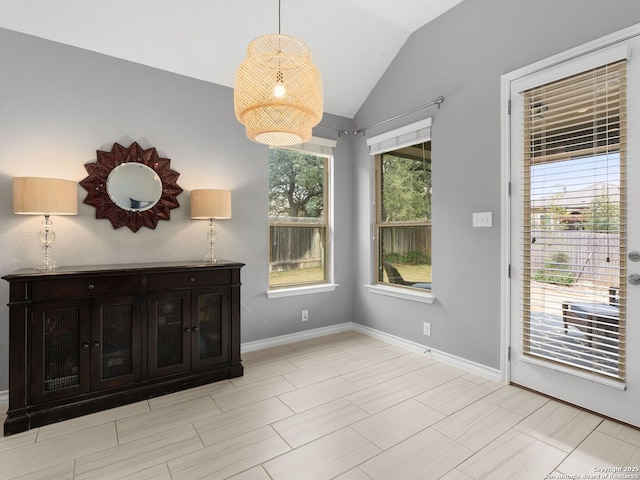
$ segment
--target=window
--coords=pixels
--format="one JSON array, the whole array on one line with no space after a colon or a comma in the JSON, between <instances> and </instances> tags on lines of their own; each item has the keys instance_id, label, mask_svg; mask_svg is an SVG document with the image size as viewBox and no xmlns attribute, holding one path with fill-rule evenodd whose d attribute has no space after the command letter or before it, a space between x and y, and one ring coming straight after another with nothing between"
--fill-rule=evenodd
<instances>
[{"instance_id":1,"label":"window","mask_svg":"<svg viewBox=\"0 0 640 480\"><path fill-rule=\"evenodd\" d=\"M323 141L314 137L311 143L297 148L269 148L269 170L270 174L269 197L270 258L269 289L303 286L326 283L330 281L330 253L328 248L330 235L330 166L333 141Z\"/></svg>"},{"instance_id":2,"label":"window","mask_svg":"<svg viewBox=\"0 0 640 480\"><path fill-rule=\"evenodd\" d=\"M625 233L626 60L596 67L522 91L523 111L523 236L522 240L523 286L523 353L528 356L621 381L625 380L625 329L624 306L626 296L624 243Z\"/></svg>"},{"instance_id":3,"label":"window","mask_svg":"<svg viewBox=\"0 0 640 480\"><path fill-rule=\"evenodd\" d=\"M375 156L376 190L376 255L377 283L388 284L398 287L416 289L431 290L432 281L431 268L431 188L432 184L431 165L431 141L426 141L381 153Z\"/></svg>"}]
</instances>

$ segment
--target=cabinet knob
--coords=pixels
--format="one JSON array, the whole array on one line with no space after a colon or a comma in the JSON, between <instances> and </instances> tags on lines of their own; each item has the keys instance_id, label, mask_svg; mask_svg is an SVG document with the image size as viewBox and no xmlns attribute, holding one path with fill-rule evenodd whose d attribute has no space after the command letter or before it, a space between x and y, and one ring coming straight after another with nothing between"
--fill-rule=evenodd
<instances>
[{"instance_id":1,"label":"cabinet knob","mask_svg":"<svg viewBox=\"0 0 640 480\"><path fill-rule=\"evenodd\" d=\"M92 344L94 348L96 348L100 346L100 343L96 341L94 342L92 343L94 344Z\"/></svg>"},{"instance_id":2,"label":"cabinet knob","mask_svg":"<svg viewBox=\"0 0 640 480\"><path fill-rule=\"evenodd\" d=\"M198 332L199 331L199 327L195 326L194 328L193 326L193 331L196 332Z\"/></svg>"},{"instance_id":3,"label":"cabinet knob","mask_svg":"<svg viewBox=\"0 0 640 480\"><path fill-rule=\"evenodd\" d=\"M89 290L93 290L95 287L95 285L91 283L89 283L87 287Z\"/></svg>"},{"instance_id":4,"label":"cabinet knob","mask_svg":"<svg viewBox=\"0 0 640 480\"><path fill-rule=\"evenodd\" d=\"M89 344L87 343L83 343L81 347L83 350L87 350L89 348Z\"/></svg>"},{"instance_id":5,"label":"cabinet knob","mask_svg":"<svg viewBox=\"0 0 640 480\"><path fill-rule=\"evenodd\" d=\"M183 330L187 333L190 333L191 332L191 328L189 327L187 327Z\"/></svg>"},{"instance_id":6,"label":"cabinet knob","mask_svg":"<svg viewBox=\"0 0 640 480\"><path fill-rule=\"evenodd\" d=\"M195 282L195 277L190 277L188 278L189 282Z\"/></svg>"}]
</instances>

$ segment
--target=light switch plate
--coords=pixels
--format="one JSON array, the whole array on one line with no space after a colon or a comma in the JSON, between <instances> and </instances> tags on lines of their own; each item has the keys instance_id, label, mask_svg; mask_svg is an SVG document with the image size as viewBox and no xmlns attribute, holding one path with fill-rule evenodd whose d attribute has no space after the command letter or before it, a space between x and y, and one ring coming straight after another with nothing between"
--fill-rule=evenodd
<instances>
[{"instance_id":1,"label":"light switch plate","mask_svg":"<svg viewBox=\"0 0 640 480\"><path fill-rule=\"evenodd\" d=\"M492 212L479 212L477 213L473 213L473 227L492 227Z\"/></svg>"}]
</instances>

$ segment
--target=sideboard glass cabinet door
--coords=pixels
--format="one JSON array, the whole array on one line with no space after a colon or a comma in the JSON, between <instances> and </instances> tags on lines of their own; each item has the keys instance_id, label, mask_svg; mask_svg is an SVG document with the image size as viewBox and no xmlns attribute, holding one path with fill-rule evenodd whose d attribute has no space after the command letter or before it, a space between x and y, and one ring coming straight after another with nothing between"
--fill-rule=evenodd
<instances>
[{"instance_id":1,"label":"sideboard glass cabinet door","mask_svg":"<svg viewBox=\"0 0 640 480\"><path fill-rule=\"evenodd\" d=\"M134 296L88 300L60 301L34 305L33 310L32 351L34 356L32 375L32 394L34 402L42 402L76 395L103 388L125 385L140 378L140 330L141 302Z\"/></svg>"},{"instance_id":2,"label":"sideboard glass cabinet door","mask_svg":"<svg viewBox=\"0 0 640 480\"><path fill-rule=\"evenodd\" d=\"M206 288L153 294L149 296L149 376L162 376L197 368L211 366L229 359L229 326L230 320L227 297L228 287L210 287Z\"/></svg>"},{"instance_id":3,"label":"sideboard glass cabinet door","mask_svg":"<svg viewBox=\"0 0 640 480\"><path fill-rule=\"evenodd\" d=\"M32 345L33 364L32 375L32 396L35 403L81 394L90 390L90 307L88 301L68 301L34 305L33 314Z\"/></svg>"},{"instance_id":4,"label":"sideboard glass cabinet door","mask_svg":"<svg viewBox=\"0 0 640 480\"><path fill-rule=\"evenodd\" d=\"M129 384L141 378L141 299L137 296L124 296L98 299L92 301L92 325L91 340L92 360L91 389L95 390Z\"/></svg>"},{"instance_id":5,"label":"sideboard glass cabinet door","mask_svg":"<svg viewBox=\"0 0 640 480\"><path fill-rule=\"evenodd\" d=\"M211 287L192 291L192 312L197 312L192 321L192 368L204 367L229 360L229 330L230 320L227 301L228 289L224 287Z\"/></svg>"},{"instance_id":6,"label":"sideboard glass cabinet door","mask_svg":"<svg viewBox=\"0 0 640 480\"><path fill-rule=\"evenodd\" d=\"M190 329L189 311L190 305L190 291L165 292L149 295L148 307L149 319L149 331L148 354L149 376L154 377L162 376L189 370L190 366Z\"/></svg>"}]
</instances>

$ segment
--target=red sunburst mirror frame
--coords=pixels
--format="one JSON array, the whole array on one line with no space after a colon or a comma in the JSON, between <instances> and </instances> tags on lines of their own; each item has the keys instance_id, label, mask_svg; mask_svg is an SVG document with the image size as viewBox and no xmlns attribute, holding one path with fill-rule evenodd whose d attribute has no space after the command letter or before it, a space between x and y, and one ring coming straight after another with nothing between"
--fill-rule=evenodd
<instances>
[{"instance_id":1,"label":"red sunburst mirror frame","mask_svg":"<svg viewBox=\"0 0 640 480\"><path fill-rule=\"evenodd\" d=\"M170 168L170 158L160 158L155 148L143 149L135 142L128 148L115 142L110 152L97 150L97 162L84 164L89 175L78 183L88 192L83 202L96 208L96 219L106 218L110 220L114 229L126 226L136 233L143 225L154 230L159 220L170 220L170 209L179 207L177 196L184 190L176 183L180 174ZM162 183L162 193L160 198L154 206L143 211L129 211L121 208L115 204L107 191L107 180L112 170L121 164L135 162L143 164L151 168L159 177Z\"/></svg>"}]
</instances>

